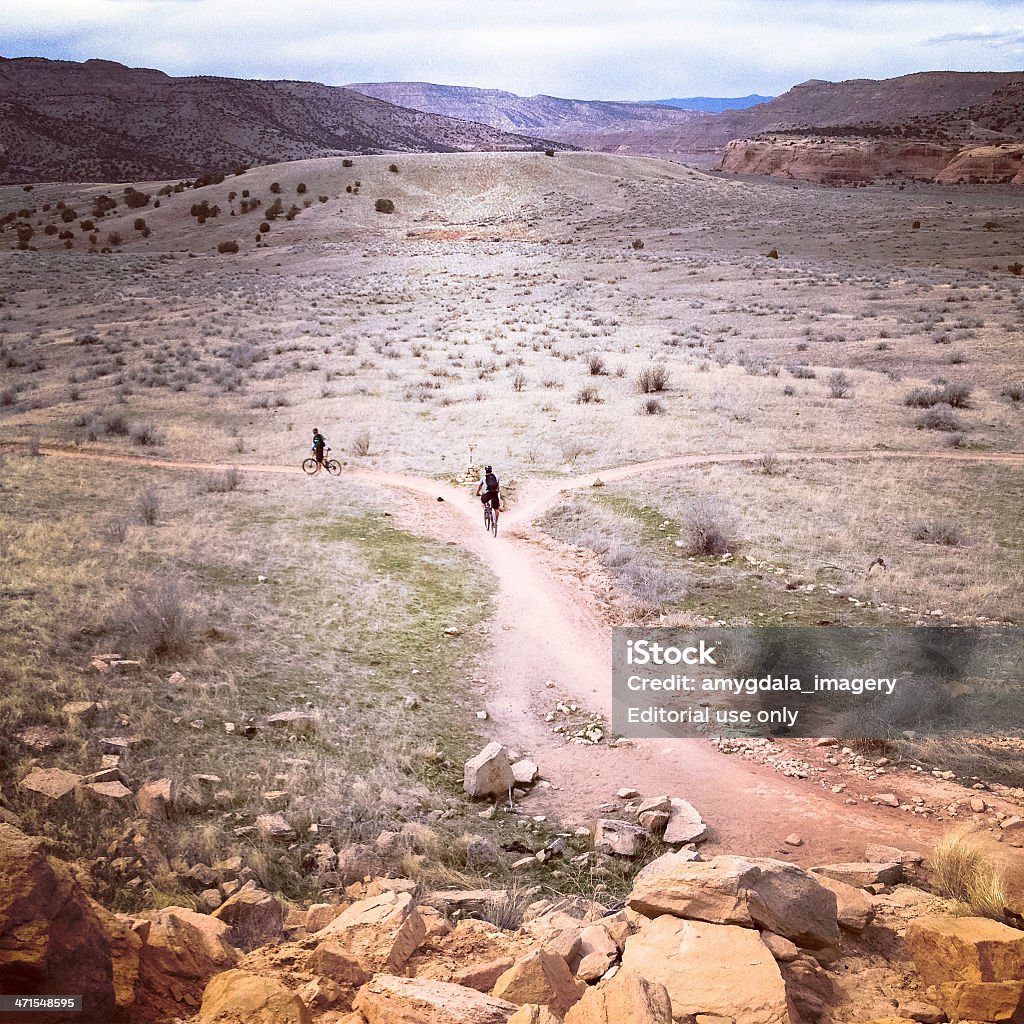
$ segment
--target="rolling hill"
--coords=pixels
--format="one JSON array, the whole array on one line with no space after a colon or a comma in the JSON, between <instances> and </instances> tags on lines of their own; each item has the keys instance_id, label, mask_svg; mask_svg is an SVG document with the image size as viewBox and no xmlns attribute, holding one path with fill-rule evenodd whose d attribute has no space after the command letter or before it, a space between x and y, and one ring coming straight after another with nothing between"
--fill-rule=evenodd
<instances>
[{"instance_id":1,"label":"rolling hill","mask_svg":"<svg viewBox=\"0 0 1024 1024\"><path fill-rule=\"evenodd\" d=\"M122 181L192 176L213 170L330 155L396 151L427 152L542 150L552 144L486 126L404 108L344 88L294 81L256 81L211 77L174 78L156 70L130 68L115 62L92 60L80 63L33 58L0 59L0 182L34 182L50 180Z\"/></svg>"}]
</instances>

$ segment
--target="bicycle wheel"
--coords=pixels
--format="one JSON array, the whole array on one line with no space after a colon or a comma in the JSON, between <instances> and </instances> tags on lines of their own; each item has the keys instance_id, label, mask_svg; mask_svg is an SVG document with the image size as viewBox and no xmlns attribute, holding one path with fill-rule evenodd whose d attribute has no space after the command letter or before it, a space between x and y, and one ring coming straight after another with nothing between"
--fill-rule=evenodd
<instances>
[{"instance_id":1,"label":"bicycle wheel","mask_svg":"<svg viewBox=\"0 0 1024 1024\"><path fill-rule=\"evenodd\" d=\"M495 538L497 536L498 526L498 515L492 511L492 533Z\"/></svg>"},{"instance_id":2,"label":"bicycle wheel","mask_svg":"<svg viewBox=\"0 0 1024 1024\"><path fill-rule=\"evenodd\" d=\"M492 511L488 504L484 509L484 521L485 531L491 531Z\"/></svg>"},{"instance_id":3,"label":"bicycle wheel","mask_svg":"<svg viewBox=\"0 0 1024 1024\"><path fill-rule=\"evenodd\" d=\"M315 475L318 470L318 465L315 458L310 457L304 460L302 464L302 468L305 473L309 475Z\"/></svg>"},{"instance_id":4,"label":"bicycle wheel","mask_svg":"<svg viewBox=\"0 0 1024 1024\"><path fill-rule=\"evenodd\" d=\"M325 466L330 475L335 476L340 476L342 469L340 462L332 459L325 462Z\"/></svg>"}]
</instances>

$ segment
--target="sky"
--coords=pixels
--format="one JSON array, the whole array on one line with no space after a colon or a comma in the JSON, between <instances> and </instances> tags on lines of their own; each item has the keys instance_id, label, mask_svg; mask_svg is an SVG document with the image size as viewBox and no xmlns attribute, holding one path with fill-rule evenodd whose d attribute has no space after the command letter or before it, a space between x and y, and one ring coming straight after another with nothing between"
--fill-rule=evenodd
<instances>
[{"instance_id":1,"label":"sky","mask_svg":"<svg viewBox=\"0 0 1024 1024\"><path fill-rule=\"evenodd\" d=\"M336 85L376 81L426 81L586 99L657 99L693 96L776 95L807 79L885 78L925 70L1024 70L1024 4L1019 0L619 0L275 0L265 6L227 0L1 0L0 55L76 60L101 58L178 75L206 74L248 78L312 80Z\"/></svg>"}]
</instances>

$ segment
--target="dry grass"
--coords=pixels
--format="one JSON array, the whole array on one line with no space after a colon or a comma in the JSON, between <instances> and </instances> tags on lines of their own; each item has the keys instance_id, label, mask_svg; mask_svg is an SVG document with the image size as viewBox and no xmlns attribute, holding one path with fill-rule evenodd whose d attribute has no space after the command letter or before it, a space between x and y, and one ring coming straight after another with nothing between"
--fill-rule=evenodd
<instances>
[{"instance_id":1,"label":"dry grass","mask_svg":"<svg viewBox=\"0 0 1024 1024\"><path fill-rule=\"evenodd\" d=\"M935 846L931 859L931 885L935 892L960 904L965 914L1003 920L1008 897L1002 872L980 848L976 839L964 832L953 832Z\"/></svg>"}]
</instances>

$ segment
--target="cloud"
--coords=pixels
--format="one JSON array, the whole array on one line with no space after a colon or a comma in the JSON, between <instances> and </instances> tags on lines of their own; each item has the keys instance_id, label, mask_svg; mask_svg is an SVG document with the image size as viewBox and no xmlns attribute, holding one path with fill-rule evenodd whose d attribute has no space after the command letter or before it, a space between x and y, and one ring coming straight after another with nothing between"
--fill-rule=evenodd
<instances>
[{"instance_id":1,"label":"cloud","mask_svg":"<svg viewBox=\"0 0 1024 1024\"><path fill-rule=\"evenodd\" d=\"M817 0L730 0L721 4L699 0L445 0L380 0L362 4L332 0L278 0L272 5L246 9L231 0L34 0L6 9L0 33L0 53L80 60L98 56L136 66L157 67L175 75L216 74L244 77L310 79L334 84L380 80L421 80L588 98L650 98L674 95L776 93L809 78L887 77L924 69L1018 70L1021 36L1019 3L1014 0Z\"/></svg>"}]
</instances>

